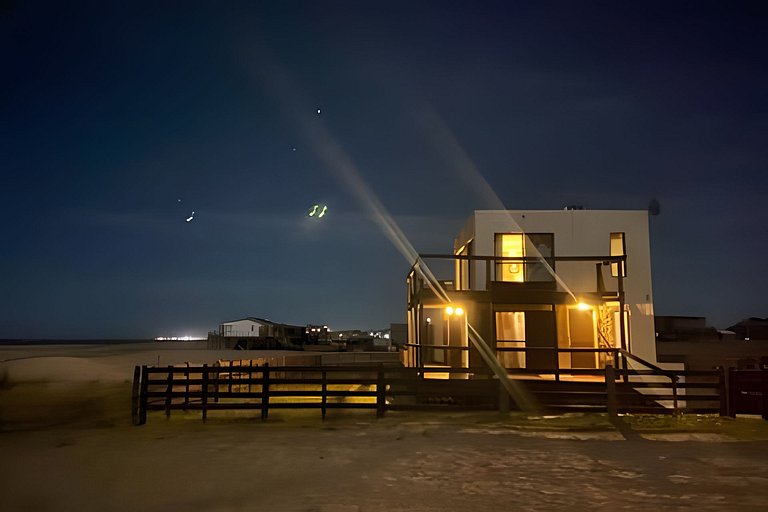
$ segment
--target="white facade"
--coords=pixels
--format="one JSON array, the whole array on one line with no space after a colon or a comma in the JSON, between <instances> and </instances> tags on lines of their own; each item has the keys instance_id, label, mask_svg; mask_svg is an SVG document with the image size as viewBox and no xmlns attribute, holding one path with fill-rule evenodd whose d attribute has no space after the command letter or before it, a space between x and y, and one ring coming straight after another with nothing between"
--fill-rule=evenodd
<instances>
[{"instance_id":1,"label":"white facade","mask_svg":"<svg viewBox=\"0 0 768 512\"><path fill-rule=\"evenodd\" d=\"M650 362L657 363L655 341L648 219L648 211L564 210L542 211L499 210L495 211L476 211L468 220L454 243L454 254L469 245L471 256L499 256L496 241L496 234L552 234L554 253L543 256L591 257L619 255L611 252L611 235L623 238L626 261L626 275L623 281L629 348L632 353ZM557 291L574 294L573 305L580 301L580 294L587 294L596 290L597 271L595 262L571 261L558 261L555 265ZM470 283L458 284L460 277L456 276L458 290L486 290L488 281L486 274L487 265L480 261L472 261ZM600 270L606 291L617 292L618 279L611 274L611 265L603 265ZM524 254L534 258L540 254Z\"/></svg>"}]
</instances>

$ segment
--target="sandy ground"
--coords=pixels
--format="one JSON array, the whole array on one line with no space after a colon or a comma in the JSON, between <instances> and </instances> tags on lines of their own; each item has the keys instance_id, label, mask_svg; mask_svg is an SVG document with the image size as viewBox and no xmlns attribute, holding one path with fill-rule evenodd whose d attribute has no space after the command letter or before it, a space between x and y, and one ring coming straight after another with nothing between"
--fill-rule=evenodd
<instances>
[{"instance_id":1,"label":"sandy ground","mask_svg":"<svg viewBox=\"0 0 768 512\"><path fill-rule=\"evenodd\" d=\"M376 421L371 411L335 411L322 423L318 411L277 411L265 422L225 413L214 416L204 425L196 413L176 413L167 421L162 413L150 414L147 426L130 426L130 382L135 364L160 364L213 362L222 355L186 346L160 344L109 347L99 346L0 347L0 481L0 511L160 510L355 512L359 511L518 510L764 510L768 499L768 440L764 421L743 419L706 431L675 431L665 428L626 440L599 418L527 418L495 414L393 414ZM751 432L746 442L732 432Z\"/></svg>"}]
</instances>

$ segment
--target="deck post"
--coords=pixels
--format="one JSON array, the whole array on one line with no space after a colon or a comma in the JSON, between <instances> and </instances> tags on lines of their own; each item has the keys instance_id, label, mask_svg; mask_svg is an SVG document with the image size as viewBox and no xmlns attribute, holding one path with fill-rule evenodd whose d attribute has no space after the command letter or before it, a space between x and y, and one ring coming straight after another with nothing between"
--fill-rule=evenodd
<instances>
[{"instance_id":1,"label":"deck post","mask_svg":"<svg viewBox=\"0 0 768 512\"><path fill-rule=\"evenodd\" d=\"M269 363L265 362L263 366L262 373L262 386L261 409L261 417L262 421L268 420L269 398Z\"/></svg>"},{"instance_id":2,"label":"deck post","mask_svg":"<svg viewBox=\"0 0 768 512\"><path fill-rule=\"evenodd\" d=\"M618 417L618 412L616 388L616 380L615 370L612 365L605 365L605 379L607 398L607 408L609 417L612 421Z\"/></svg>"},{"instance_id":3,"label":"deck post","mask_svg":"<svg viewBox=\"0 0 768 512\"><path fill-rule=\"evenodd\" d=\"M202 373L201 405L202 413L202 420L204 424L207 419L207 411L208 389L209 384L208 381L209 373L207 364L203 364Z\"/></svg>"}]
</instances>

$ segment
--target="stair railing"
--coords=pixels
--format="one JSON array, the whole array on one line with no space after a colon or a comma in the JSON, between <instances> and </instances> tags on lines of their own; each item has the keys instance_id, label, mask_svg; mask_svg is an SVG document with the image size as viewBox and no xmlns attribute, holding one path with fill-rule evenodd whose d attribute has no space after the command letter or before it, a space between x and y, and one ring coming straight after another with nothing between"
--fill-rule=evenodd
<instances>
[{"instance_id":1,"label":"stair railing","mask_svg":"<svg viewBox=\"0 0 768 512\"><path fill-rule=\"evenodd\" d=\"M666 377L670 379L672 388L673 408L674 415L679 415L678 398L678 389L677 387L679 376L673 372L668 370L665 370L654 364L639 357L624 349L618 348L617 353L624 357L626 362L627 359L637 362L650 369L658 374ZM625 382L627 375L625 372Z\"/></svg>"}]
</instances>

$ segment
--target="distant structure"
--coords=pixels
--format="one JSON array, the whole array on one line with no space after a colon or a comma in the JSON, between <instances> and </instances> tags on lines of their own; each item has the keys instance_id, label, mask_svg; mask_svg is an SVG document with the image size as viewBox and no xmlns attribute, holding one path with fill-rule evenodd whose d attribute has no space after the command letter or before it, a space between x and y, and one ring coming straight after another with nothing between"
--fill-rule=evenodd
<instances>
[{"instance_id":1,"label":"distant structure","mask_svg":"<svg viewBox=\"0 0 768 512\"><path fill-rule=\"evenodd\" d=\"M725 331L719 331L712 327L707 327L705 317L683 316L663 316L657 315L655 318L655 328L657 341L720 341L725 335Z\"/></svg>"},{"instance_id":2,"label":"distant structure","mask_svg":"<svg viewBox=\"0 0 768 512\"><path fill-rule=\"evenodd\" d=\"M749 341L752 340L763 340L768 341L768 318L750 317L739 322L729 327L728 326L728 331L732 331L738 339Z\"/></svg>"},{"instance_id":3,"label":"distant structure","mask_svg":"<svg viewBox=\"0 0 768 512\"><path fill-rule=\"evenodd\" d=\"M656 316L657 344L658 361L669 363L683 363L686 370L710 370L717 367L738 369L742 370L749 369L768 368L768 319L754 318L745 319L725 330L720 330L706 326L706 319L702 317L670 316Z\"/></svg>"},{"instance_id":4,"label":"distant structure","mask_svg":"<svg viewBox=\"0 0 768 512\"><path fill-rule=\"evenodd\" d=\"M222 322L216 332L209 332L208 343L209 348L262 349L280 348L285 349L299 349L308 341L306 327L274 322L266 319L254 317L248 317L240 319Z\"/></svg>"}]
</instances>

